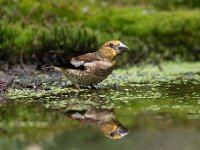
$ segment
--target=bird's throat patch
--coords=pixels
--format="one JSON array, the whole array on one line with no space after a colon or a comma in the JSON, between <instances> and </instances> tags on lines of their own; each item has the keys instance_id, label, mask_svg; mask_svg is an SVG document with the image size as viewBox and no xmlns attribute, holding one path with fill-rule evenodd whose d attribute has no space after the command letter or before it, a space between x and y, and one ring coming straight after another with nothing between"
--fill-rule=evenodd
<instances>
[{"instance_id":1,"label":"bird's throat patch","mask_svg":"<svg viewBox=\"0 0 200 150\"><path fill-rule=\"evenodd\" d=\"M113 61L117 55L115 50L111 48L106 47L100 50L101 52L101 57L110 61Z\"/></svg>"}]
</instances>

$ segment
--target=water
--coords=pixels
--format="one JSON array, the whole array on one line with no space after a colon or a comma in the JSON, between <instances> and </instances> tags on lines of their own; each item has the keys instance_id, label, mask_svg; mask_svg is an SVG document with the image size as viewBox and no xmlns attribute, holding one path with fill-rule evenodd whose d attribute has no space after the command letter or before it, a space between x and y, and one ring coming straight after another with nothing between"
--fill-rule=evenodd
<instances>
[{"instance_id":1,"label":"water","mask_svg":"<svg viewBox=\"0 0 200 150\"><path fill-rule=\"evenodd\" d=\"M16 99L8 98L1 103L0 116L0 149L5 150L19 150L23 149L28 150L60 150L69 149L73 150L80 149L85 149L89 150L96 149L112 149L119 150L123 149L144 150L198 150L200 146L200 83L196 80L185 80L181 79L149 82L129 82L112 88L108 87L104 87L96 90L89 89L83 90L79 92L75 91L65 91L54 93L47 93L42 96L21 96Z\"/></svg>"}]
</instances>

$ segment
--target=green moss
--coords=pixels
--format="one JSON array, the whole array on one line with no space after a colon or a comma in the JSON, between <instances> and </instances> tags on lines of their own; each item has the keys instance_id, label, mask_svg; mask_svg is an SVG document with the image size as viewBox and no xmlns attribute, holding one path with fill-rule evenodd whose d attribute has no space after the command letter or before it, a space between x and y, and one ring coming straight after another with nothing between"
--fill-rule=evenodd
<instances>
[{"instance_id":1,"label":"green moss","mask_svg":"<svg viewBox=\"0 0 200 150\"><path fill-rule=\"evenodd\" d=\"M191 10L181 9L170 11L160 11L152 8L127 5L117 5L119 4L110 5L106 2L102 2L98 1L94 2L90 1L83 2L79 1L57 1L51 0L50 2L30 1L19 0L11 3L5 1L1 3L2 7L0 11L1 16L0 27L0 58L6 60L16 58L23 49L24 53L24 57L30 61L30 58L34 53L39 59L42 58L44 53L51 53L50 51L60 51L65 54L64 57L65 57L77 52L87 52L95 50L103 43L108 40L115 39L119 39L128 45L130 49L128 53L121 57L120 65L124 64L128 61L132 63L144 61L149 62L149 61L158 62L162 60L184 60L195 61L200 59L199 53L200 49L199 41L200 37L200 21L199 10Z\"/></svg>"},{"instance_id":2,"label":"green moss","mask_svg":"<svg viewBox=\"0 0 200 150\"><path fill-rule=\"evenodd\" d=\"M177 84L190 82L194 84L199 84L200 80L199 71L200 63L181 63L165 62L161 64L161 71L158 66L150 65L130 66L125 69L115 69L111 75L107 79L100 83L97 90L103 91L111 88L114 92L116 88L123 88L126 92L126 90L133 86L139 86L145 84L150 84L151 86L159 84L169 84L173 83ZM50 100L51 99L55 99L60 94L74 96L74 94L85 93L86 101L90 95L93 89L89 89L84 87L83 86L81 91L79 91L74 88L69 86L70 84L69 82L64 88L60 85L65 82L67 79L63 76L62 81L58 80L53 83L49 84L47 78L44 84L37 90L23 89L24 90L16 89L10 89L6 96L7 98L12 99L19 99L24 100L30 99L30 100L34 98L38 100L38 101L46 99ZM36 83L42 82L40 75L34 77ZM103 97L106 95L99 95ZM109 96L105 98L109 98L110 94Z\"/></svg>"}]
</instances>

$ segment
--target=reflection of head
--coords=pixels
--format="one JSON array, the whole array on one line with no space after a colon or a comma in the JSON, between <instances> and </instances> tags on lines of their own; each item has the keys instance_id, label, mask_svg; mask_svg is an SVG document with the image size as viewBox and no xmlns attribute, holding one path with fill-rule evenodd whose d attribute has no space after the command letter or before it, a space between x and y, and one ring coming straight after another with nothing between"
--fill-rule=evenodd
<instances>
[{"instance_id":1,"label":"reflection of head","mask_svg":"<svg viewBox=\"0 0 200 150\"><path fill-rule=\"evenodd\" d=\"M114 122L108 122L104 124L100 127L102 132L108 137L112 139L120 139L125 136L129 133L128 129L123 126L120 124L118 124L113 121Z\"/></svg>"},{"instance_id":2,"label":"reflection of head","mask_svg":"<svg viewBox=\"0 0 200 150\"><path fill-rule=\"evenodd\" d=\"M78 111L74 110L70 110L66 112L66 115L71 118L80 122L84 124L86 124L100 128L101 131L108 137L112 139L120 139L125 136L129 133L128 129L126 128L117 120L115 115L113 111L112 110L98 109L89 109L85 110Z\"/></svg>"}]
</instances>

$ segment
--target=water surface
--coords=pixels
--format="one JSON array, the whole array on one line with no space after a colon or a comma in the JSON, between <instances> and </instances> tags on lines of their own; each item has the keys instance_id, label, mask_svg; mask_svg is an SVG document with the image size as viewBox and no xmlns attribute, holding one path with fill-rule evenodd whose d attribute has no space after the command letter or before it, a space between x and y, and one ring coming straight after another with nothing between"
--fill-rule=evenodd
<instances>
[{"instance_id":1,"label":"water surface","mask_svg":"<svg viewBox=\"0 0 200 150\"><path fill-rule=\"evenodd\" d=\"M198 73L186 73L172 76L173 78L164 77L156 74L151 75L152 80L144 80L136 82L144 73L137 73L136 80L130 80L129 75L120 77L114 74L113 79L117 78L126 82L114 83L111 87L109 82L106 86L102 85L99 89L84 89L80 91L72 90L68 90L71 88L65 88L58 92L48 92L43 94L39 91L30 90L24 94L13 97L11 91L6 98L1 100L0 113L0 149L20 150L22 149L33 150L76 149L100 149L122 149L147 150L198 150L200 146L200 85ZM19 93L22 91L14 91Z\"/></svg>"}]
</instances>

